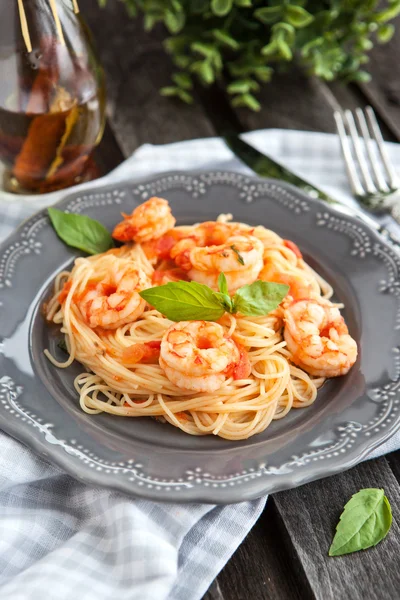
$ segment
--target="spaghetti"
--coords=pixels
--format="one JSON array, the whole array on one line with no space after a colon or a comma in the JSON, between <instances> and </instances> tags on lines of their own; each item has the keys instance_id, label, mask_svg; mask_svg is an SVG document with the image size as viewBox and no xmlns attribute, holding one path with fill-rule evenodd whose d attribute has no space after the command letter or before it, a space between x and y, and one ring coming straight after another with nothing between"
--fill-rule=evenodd
<instances>
[{"instance_id":1,"label":"spaghetti","mask_svg":"<svg viewBox=\"0 0 400 600\"><path fill-rule=\"evenodd\" d=\"M82 410L89 414L107 413L127 417L154 417L167 422L192 435L214 434L229 440L242 440L265 430L272 421L283 418L293 408L303 408L313 403L325 378L322 374L312 375L296 365L296 358L284 338L285 311L295 295L300 294L299 302L305 302L302 290L320 306L328 305L338 313L338 307L328 302L333 289L304 262L297 248L266 229L231 223L223 217L216 221L213 236L218 228L228 230L228 239L239 230L242 235L257 236L263 243L263 268L277 273L275 280L292 283L287 302L268 314L260 316L249 316L226 314L217 321L225 340L230 340L245 354L247 367L238 373L225 368L222 385L209 391L196 391L175 383L180 379L168 377L164 362L159 357L161 345L176 325L149 305L139 308L137 291L133 290L121 309L114 314L107 303L107 310L102 310L103 296L108 299L120 293L126 277L132 277L131 269L142 275L141 287L150 287L157 281L176 280L180 267L170 259L160 258L171 252L171 244L149 243L127 243L106 253L76 260L72 271L60 273L55 282L54 295L46 307L46 319L61 326L69 355L65 362L59 362L46 350L47 356L56 367L66 368L76 359L86 368L74 381ZM174 244L195 237L198 245L198 226L173 229ZM203 357L214 343L204 345L204 340L198 344ZM129 319L129 310L136 311L135 318ZM194 273L192 265L184 273ZM197 373L185 373L186 379ZM217 246L203 246L204 251ZM184 322L181 329L188 329Z\"/></svg>"}]
</instances>

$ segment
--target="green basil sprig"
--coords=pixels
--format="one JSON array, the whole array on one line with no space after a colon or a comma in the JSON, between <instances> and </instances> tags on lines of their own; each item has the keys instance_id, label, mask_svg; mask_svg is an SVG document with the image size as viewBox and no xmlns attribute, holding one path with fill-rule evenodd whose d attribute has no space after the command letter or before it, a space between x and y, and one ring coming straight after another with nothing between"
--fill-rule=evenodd
<instances>
[{"instance_id":1,"label":"green basil sprig","mask_svg":"<svg viewBox=\"0 0 400 600\"><path fill-rule=\"evenodd\" d=\"M366 488L353 495L349 501L345 506L336 529L336 533L329 551L329 556L338 556L369 548L376 545L387 535L392 523L392 514L390 504L382 489L372 488Z\"/></svg>"},{"instance_id":2,"label":"green basil sprig","mask_svg":"<svg viewBox=\"0 0 400 600\"><path fill-rule=\"evenodd\" d=\"M234 314L239 312L246 316L258 316L267 314L276 308L288 293L289 286L282 284L258 281L240 288L232 298L228 295L228 288L225 275L221 273L218 281L220 292L215 292L206 285L195 282L173 282L144 290L140 294L148 303L172 321L195 320L201 320L212 321L217 320L226 312Z\"/></svg>"},{"instance_id":3,"label":"green basil sprig","mask_svg":"<svg viewBox=\"0 0 400 600\"><path fill-rule=\"evenodd\" d=\"M90 254L98 254L106 251L115 245L108 230L99 222L87 216L73 213L66 213L54 208L49 208L48 213L53 226L58 236L68 245L79 249Z\"/></svg>"}]
</instances>

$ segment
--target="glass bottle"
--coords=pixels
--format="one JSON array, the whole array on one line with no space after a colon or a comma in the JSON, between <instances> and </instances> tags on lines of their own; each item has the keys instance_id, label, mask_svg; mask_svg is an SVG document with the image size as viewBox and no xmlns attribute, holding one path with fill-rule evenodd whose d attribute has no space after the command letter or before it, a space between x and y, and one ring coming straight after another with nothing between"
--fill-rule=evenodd
<instances>
[{"instance_id":1,"label":"glass bottle","mask_svg":"<svg viewBox=\"0 0 400 600\"><path fill-rule=\"evenodd\" d=\"M105 96L104 75L94 52L88 30L80 14L76 14L77 5L75 0L1 0L0 8L0 161L5 169L4 188L17 193L42 193L74 185L93 176L93 163L90 158L91 153L102 137L105 119Z\"/></svg>"}]
</instances>

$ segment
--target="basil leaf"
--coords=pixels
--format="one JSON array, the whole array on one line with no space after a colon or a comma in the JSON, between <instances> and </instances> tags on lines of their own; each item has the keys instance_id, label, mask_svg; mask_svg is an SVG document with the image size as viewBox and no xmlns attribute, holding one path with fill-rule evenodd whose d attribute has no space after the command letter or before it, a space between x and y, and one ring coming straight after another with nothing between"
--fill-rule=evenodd
<instances>
[{"instance_id":1,"label":"basil leaf","mask_svg":"<svg viewBox=\"0 0 400 600\"><path fill-rule=\"evenodd\" d=\"M217 320L225 313L225 308L222 304L218 294L205 285L195 282L181 282L171 282L164 285L151 288L140 292L141 297L165 316L172 321L199 320L206 320L208 321Z\"/></svg>"},{"instance_id":2,"label":"basil leaf","mask_svg":"<svg viewBox=\"0 0 400 600\"><path fill-rule=\"evenodd\" d=\"M53 226L58 236L68 245L79 249L90 254L96 254L104 252L114 246L112 238L107 229L99 222L87 216L73 213L66 213L54 208L48 208L48 213Z\"/></svg>"},{"instance_id":3,"label":"basil leaf","mask_svg":"<svg viewBox=\"0 0 400 600\"><path fill-rule=\"evenodd\" d=\"M228 290L228 286L225 274L220 272L218 279L218 285L220 292L216 294L220 300L221 304L227 312L232 313L233 307L233 302L229 294Z\"/></svg>"},{"instance_id":4,"label":"basil leaf","mask_svg":"<svg viewBox=\"0 0 400 600\"><path fill-rule=\"evenodd\" d=\"M233 312L239 312L246 316L258 316L265 315L277 308L289 291L289 286L281 284L257 280L252 284L243 286L238 290L233 298Z\"/></svg>"},{"instance_id":5,"label":"basil leaf","mask_svg":"<svg viewBox=\"0 0 400 600\"><path fill-rule=\"evenodd\" d=\"M336 529L336 533L329 551L329 556L338 556L369 548L379 543L387 534L391 526L392 520L392 516L390 504L382 489L372 488L367 488L361 490L353 496L345 506Z\"/></svg>"},{"instance_id":6,"label":"basil leaf","mask_svg":"<svg viewBox=\"0 0 400 600\"><path fill-rule=\"evenodd\" d=\"M221 294L228 295L229 295L227 282L226 277L224 273L220 273L219 277L218 278L218 286L221 293Z\"/></svg>"}]
</instances>

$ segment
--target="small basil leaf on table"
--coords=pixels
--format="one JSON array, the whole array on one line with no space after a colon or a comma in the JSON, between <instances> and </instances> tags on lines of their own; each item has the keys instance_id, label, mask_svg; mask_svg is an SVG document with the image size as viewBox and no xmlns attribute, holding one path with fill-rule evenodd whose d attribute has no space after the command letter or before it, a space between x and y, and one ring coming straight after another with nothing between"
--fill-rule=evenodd
<instances>
[{"instance_id":1,"label":"small basil leaf on table","mask_svg":"<svg viewBox=\"0 0 400 600\"><path fill-rule=\"evenodd\" d=\"M210 321L217 320L225 313L225 308L222 304L217 293L207 286L196 282L181 282L171 282L164 285L143 290L140 294L148 303L169 319L173 321L198 320L205 320Z\"/></svg>"},{"instance_id":2,"label":"small basil leaf on table","mask_svg":"<svg viewBox=\"0 0 400 600\"><path fill-rule=\"evenodd\" d=\"M53 226L58 236L68 245L79 249L90 254L96 254L104 252L114 246L112 238L107 229L99 222L87 216L73 213L66 213L54 208L49 208L48 213Z\"/></svg>"},{"instance_id":3,"label":"small basil leaf on table","mask_svg":"<svg viewBox=\"0 0 400 600\"><path fill-rule=\"evenodd\" d=\"M253 283L239 288L233 298L233 312L239 312L246 316L259 316L267 314L277 308L289 291L289 286L281 284L257 280Z\"/></svg>"},{"instance_id":4,"label":"small basil leaf on table","mask_svg":"<svg viewBox=\"0 0 400 600\"><path fill-rule=\"evenodd\" d=\"M338 556L369 548L379 543L387 534L391 526L392 520L392 516L390 504L382 489L372 488L366 488L353 495L349 501L345 506L336 529L336 533L329 551L329 556Z\"/></svg>"}]
</instances>

